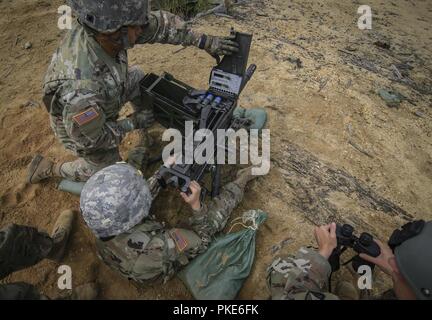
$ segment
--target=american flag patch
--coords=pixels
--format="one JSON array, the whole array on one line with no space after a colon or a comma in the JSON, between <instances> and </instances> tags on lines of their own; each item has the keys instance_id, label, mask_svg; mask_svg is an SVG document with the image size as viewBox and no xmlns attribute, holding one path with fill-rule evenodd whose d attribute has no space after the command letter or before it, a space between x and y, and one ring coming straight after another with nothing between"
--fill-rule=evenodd
<instances>
[{"instance_id":1,"label":"american flag patch","mask_svg":"<svg viewBox=\"0 0 432 320\"><path fill-rule=\"evenodd\" d=\"M74 122L75 122L80 126L84 125L95 119L99 117L99 114L94 107L92 107L76 115L72 118Z\"/></svg>"},{"instance_id":2,"label":"american flag patch","mask_svg":"<svg viewBox=\"0 0 432 320\"><path fill-rule=\"evenodd\" d=\"M171 231L170 230L170 235L173 239L174 240L178 250L181 252L188 246L188 242L187 241L181 234L180 230L179 229L175 229Z\"/></svg>"}]
</instances>

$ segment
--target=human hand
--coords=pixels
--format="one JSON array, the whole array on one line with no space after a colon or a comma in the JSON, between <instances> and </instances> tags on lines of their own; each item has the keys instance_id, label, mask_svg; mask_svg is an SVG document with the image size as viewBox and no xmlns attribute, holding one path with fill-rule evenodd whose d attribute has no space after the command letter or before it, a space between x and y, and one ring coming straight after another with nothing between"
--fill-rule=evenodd
<instances>
[{"instance_id":1,"label":"human hand","mask_svg":"<svg viewBox=\"0 0 432 320\"><path fill-rule=\"evenodd\" d=\"M185 193L180 193L180 194L184 201L190 205L192 209L196 211L200 209L201 207L200 197L201 193L201 187L198 182L194 181L192 181L189 187L191 191L191 194L189 195Z\"/></svg>"},{"instance_id":2,"label":"human hand","mask_svg":"<svg viewBox=\"0 0 432 320\"><path fill-rule=\"evenodd\" d=\"M170 156L165 160L164 161L164 165L166 168L170 168L176 164L176 161L178 156L179 155L175 154Z\"/></svg>"},{"instance_id":3,"label":"human hand","mask_svg":"<svg viewBox=\"0 0 432 320\"><path fill-rule=\"evenodd\" d=\"M336 223L331 223L331 224L318 227L315 228L314 232L315 238L319 247L319 254L325 258L328 259L334 250L337 246L336 229Z\"/></svg>"},{"instance_id":4,"label":"human hand","mask_svg":"<svg viewBox=\"0 0 432 320\"><path fill-rule=\"evenodd\" d=\"M132 121L133 121L134 129L146 129L151 127L155 121L154 116L153 110L149 109L150 110L145 110L133 113L130 117L131 117Z\"/></svg>"},{"instance_id":5,"label":"human hand","mask_svg":"<svg viewBox=\"0 0 432 320\"><path fill-rule=\"evenodd\" d=\"M361 258L376 265L384 272L389 275L393 275L393 268L392 268L390 260L394 258L394 254L389 246L376 239L373 240L378 244L379 248L380 246L381 253L378 257L374 257L367 255L363 253L360 254L360 258Z\"/></svg>"},{"instance_id":6,"label":"human hand","mask_svg":"<svg viewBox=\"0 0 432 320\"><path fill-rule=\"evenodd\" d=\"M205 49L209 54L213 56L218 55L216 56L230 55L239 51L239 45L238 43L234 41L235 37L235 35L229 35L231 36L223 37L211 36L207 36L208 38L207 43Z\"/></svg>"}]
</instances>

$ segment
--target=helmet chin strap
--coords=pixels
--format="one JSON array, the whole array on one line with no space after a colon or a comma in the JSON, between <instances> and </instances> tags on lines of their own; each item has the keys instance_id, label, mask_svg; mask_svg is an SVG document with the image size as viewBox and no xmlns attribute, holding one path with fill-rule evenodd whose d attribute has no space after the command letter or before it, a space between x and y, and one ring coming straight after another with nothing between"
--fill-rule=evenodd
<instances>
[{"instance_id":1,"label":"helmet chin strap","mask_svg":"<svg viewBox=\"0 0 432 320\"><path fill-rule=\"evenodd\" d=\"M119 30L121 34L120 38L117 40L111 39L110 37L110 41L116 45L120 46L125 50L133 48L134 44L133 46L129 41L128 31L128 27L127 26L123 26Z\"/></svg>"},{"instance_id":2,"label":"helmet chin strap","mask_svg":"<svg viewBox=\"0 0 432 320\"><path fill-rule=\"evenodd\" d=\"M125 26L120 29L121 33L121 39L123 48L127 50L127 49L131 49L133 46L129 41L128 31L128 27Z\"/></svg>"}]
</instances>

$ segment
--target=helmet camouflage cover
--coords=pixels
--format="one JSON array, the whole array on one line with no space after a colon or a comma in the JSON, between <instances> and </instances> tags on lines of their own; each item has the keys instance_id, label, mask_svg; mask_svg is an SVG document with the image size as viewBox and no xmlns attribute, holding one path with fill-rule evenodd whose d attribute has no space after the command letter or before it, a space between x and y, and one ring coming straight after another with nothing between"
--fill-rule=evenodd
<instances>
[{"instance_id":1,"label":"helmet camouflage cover","mask_svg":"<svg viewBox=\"0 0 432 320\"><path fill-rule=\"evenodd\" d=\"M130 165L125 163L119 163L103 169L98 172L89 179L85 185L81 193L80 206L83 218L88 226L98 238L104 238L116 236L129 230L141 222L144 218L148 216L152 200L151 193L147 182L139 171Z\"/></svg>"},{"instance_id":2,"label":"helmet camouflage cover","mask_svg":"<svg viewBox=\"0 0 432 320\"><path fill-rule=\"evenodd\" d=\"M69 4L77 15L80 22L85 24L92 29L102 33L112 33L124 26L143 25L148 24L149 0L68 0Z\"/></svg>"}]
</instances>

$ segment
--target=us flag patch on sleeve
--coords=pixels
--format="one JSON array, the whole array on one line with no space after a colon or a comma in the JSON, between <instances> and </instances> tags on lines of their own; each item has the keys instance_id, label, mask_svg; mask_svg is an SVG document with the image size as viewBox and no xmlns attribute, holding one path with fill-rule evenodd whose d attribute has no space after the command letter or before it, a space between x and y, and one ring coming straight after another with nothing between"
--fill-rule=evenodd
<instances>
[{"instance_id":1,"label":"us flag patch on sleeve","mask_svg":"<svg viewBox=\"0 0 432 320\"><path fill-rule=\"evenodd\" d=\"M170 231L170 235L173 239L176 245L179 252L183 252L184 250L188 245L188 243L185 237L182 235L180 230L179 229L175 229Z\"/></svg>"},{"instance_id":2,"label":"us flag patch on sleeve","mask_svg":"<svg viewBox=\"0 0 432 320\"><path fill-rule=\"evenodd\" d=\"M76 115L72 118L74 122L78 124L78 126L82 126L86 124L99 117L99 114L94 107L92 107Z\"/></svg>"}]
</instances>

